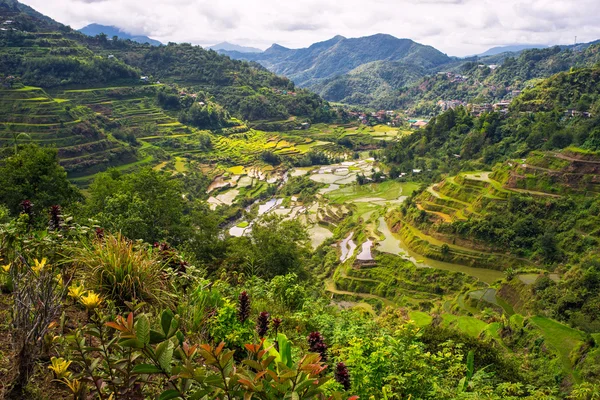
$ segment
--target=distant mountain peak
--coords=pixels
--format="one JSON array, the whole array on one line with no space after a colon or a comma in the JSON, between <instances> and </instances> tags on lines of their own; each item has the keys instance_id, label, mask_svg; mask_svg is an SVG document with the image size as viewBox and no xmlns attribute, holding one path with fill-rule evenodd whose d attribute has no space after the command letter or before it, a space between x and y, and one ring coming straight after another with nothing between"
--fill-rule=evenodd
<instances>
[{"instance_id":1,"label":"distant mountain peak","mask_svg":"<svg viewBox=\"0 0 600 400\"><path fill-rule=\"evenodd\" d=\"M520 52L524 50L533 49L540 49L549 47L548 45L538 44L516 44L514 45L498 46L489 49L485 52L478 55L480 57L491 56L509 52Z\"/></svg>"},{"instance_id":2,"label":"distant mountain peak","mask_svg":"<svg viewBox=\"0 0 600 400\"><path fill-rule=\"evenodd\" d=\"M207 47L207 49L211 49L217 51L234 51L242 53L259 53L263 51L257 48L244 46L225 41L220 43Z\"/></svg>"},{"instance_id":3,"label":"distant mountain peak","mask_svg":"<svg viewBox=\"0 0 600 400\"><path fill-rule=\"evenodd\" d=\"M113 26L109 26L93 23L79 29L79 32L89 36L96 36L102 33L106 34L110 38L116 36L121 39L128 39L142 44L147 43L154 46L158 46L162 44L161 42L142 35L133 35L126 32L120 28Z\"/></svg>"},{"instance_id":4,"label":"distant mountain peak","mask_svg":"<svg viewBox=\"0 0 600 400\"><path fill-rule=\"evenodd\" d=\"M285 51L289 51L290 49L280 45L276 43L273 43L266 51L265 49L265 54L266 52Z\"/></svg>"}]
</instances>

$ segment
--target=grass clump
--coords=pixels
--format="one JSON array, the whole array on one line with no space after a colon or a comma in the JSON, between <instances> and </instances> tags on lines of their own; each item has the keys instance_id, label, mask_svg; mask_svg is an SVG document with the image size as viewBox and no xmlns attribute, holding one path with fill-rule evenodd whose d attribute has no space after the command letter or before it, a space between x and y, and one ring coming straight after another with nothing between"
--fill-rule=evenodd
<instances>
[{"instance_id":1,"label":"grass clump","mask_svg":"<svg viewBox=\"0 0 600 400\"><path fill-rule=\"evenodd\" d=\"M94 241L90 245L86 245L76 250L74 260L81 268L82 275L87 285L95 289L105 296L122 305L126 302L140 301L155 305L167 305L170 301L163 270L165 266L162 261L146 249L127 239L120 234L114 235L107 235Z\"/></svg>"}]
</instances>

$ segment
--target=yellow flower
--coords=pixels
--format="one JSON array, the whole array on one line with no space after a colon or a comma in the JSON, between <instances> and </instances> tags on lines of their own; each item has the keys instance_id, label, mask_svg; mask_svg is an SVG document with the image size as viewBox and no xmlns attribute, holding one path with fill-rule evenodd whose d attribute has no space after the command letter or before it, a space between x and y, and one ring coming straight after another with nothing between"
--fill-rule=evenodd
<instances>
[{"instance_id":1,"label":"yellow flower","mask_svg":"<svg viewBox=\"0 0 600 400\"><path fill-rule=\"evenodd\" d=\"M83 285L71 285L68 290L68 296L73 298L74 300L78 300L82 297L85 292Z\"/></svg>"},{"instance_id":2,"label":"yellow flower","mask_svg":"<svg viewBox=\"0 0 600 400\"><path fill-rule=\"evenodd\" d=\"M92 291L89 291L86 296L81 296L80 301L88 310L91 310L96 308L100 306L103 301L103 299L96 293Z\"/></svg>"},{"instance_id":3,"label":"yellow flower","mask_svg":"<svg viewBox=\"0 0 600 400\"><path fill-rule=\"evenodd\" d=\"M10 262L9 264L2 266L3 271L7 273L10 271L11 266Z\"/></svg>"},{"instance_id":4,"label":"yellow flower","mask_svg":"<svg viewBox=\"0 0 600 400\"><path fill-rule=\"evenodd\" d=\"M35 264L35 266L31 269L37 274L39 274L45 267L48 259L44 258L40 261L36 259L34 260Z\"/></svg>"},{"instance_id":5,"label":"yellow flower","mask_svg":"<svg viewBox=\"0 0 600 400\"><path fill-rule=\"evenodd\" d=\"M68 386L68 387L71 391L73 394L77 394L80 392L81 388L81 384L79 380L74 378L71 382L68 378L65 377L61 382Z\"/></svg>"},{"instance_id":6,"label":"yellow flower","mask_svg":"<svg viewBox=\"0 0 600 400\"><path fill-rule=\"evenodd\" d=\"M67 378L72 374L68 370L68 368L73 361L66 361L65 359L61 358L52 357L51 360L52 365L48 367L50 369L54 372L56 379Z\"/></svg>"}]
</instances>

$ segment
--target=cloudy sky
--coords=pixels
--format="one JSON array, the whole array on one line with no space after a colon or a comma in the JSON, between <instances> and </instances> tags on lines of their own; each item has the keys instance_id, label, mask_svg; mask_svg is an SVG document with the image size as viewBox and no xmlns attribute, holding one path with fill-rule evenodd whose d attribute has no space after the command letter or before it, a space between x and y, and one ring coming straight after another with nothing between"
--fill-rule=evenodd
<instances>
[{"instance_id":1,"label":"cloudy sky","mask_svg":"<svg viewBox=\"0 0 600 400\"><path fill-rule=\"evenodd\" d=\"M20 0L41 12L74 28L80 28L90 23L97 23L116 26L130 33L146 35L166 43L170 41L209 45L224 41L265 49L275 42L287 47L305 47L315 42L326 40L338 34L348 37L357 37L380 33L387 33L402 38L410 38L421 43L431 45L450 55L462 56L478 53L495 46L515 44L570 44L578 36L578 43L600 39L600 0L327 0Z\"/></svg>"}]
</instances>

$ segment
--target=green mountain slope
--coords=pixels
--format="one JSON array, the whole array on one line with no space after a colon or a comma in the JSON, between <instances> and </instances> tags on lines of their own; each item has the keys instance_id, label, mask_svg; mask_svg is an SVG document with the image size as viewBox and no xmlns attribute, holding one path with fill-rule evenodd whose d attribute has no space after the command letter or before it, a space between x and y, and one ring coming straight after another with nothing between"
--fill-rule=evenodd
<instances>
[{"instance_id":1,"label":"green mountain slope","mask_svg":"<svg viewBox=\"0 0 600 400\"><path fill-rule=\"evenodd\" d=\"M170 153L164 151L163 145L175 152L187 150L206 151L217 138L200 132L204 129L231 129L231 133L248 131L248 126L241 120L284 120L283 128L290 129L305 121L327 121L334 115L328 104L315 94L296 88L288 79L277 76L258 65L240 61L188 44L153 47L126 40L108 40L106 36L89 37L37 14L32 10L17 3L10 3L14 29L0 31L0 144L10 146L29 141L58 148L62 164L73 177L85 178L112 165L127 168L156 163L170 159ZM167 144L161 141L154 146L153 141L167 136L176 138Z\"/></svg>"},{"instance_id":2,"label":"green mountain slope","mask_svg":"<svg viewBox=\"0 0 600 400\"><path fill-rule=\"evenodd\" d=\"M116 27L97 24L93 23L95 24L90 24L78 30L89 36L96 36L100 34L104 34L111 38L115 36L121 39L128 39L142 44L147 43L152 45L157 46L161 45L161 42L142 35L132 35Z\"/></svg>"},{"instance_id":3,"label":"green mountain slope","mask_svg":"<svg viewBox=\"0 0 600 400\"><path fill-rule=\"evenodd\" d=\"M376 61L401 61L410 63L416 66L430 69L450 61L450 58L432 47L419 44L409 39L399 39L390 35L378 34L372 36L348 39L341 36L337 36L327 41L314 44L308 48L300 49L288 49L278 45L274 45L262 53L255 54L225 53L234 58L244 59L259 62L273 72L287 76L300 86L310 87L325 79L331 78L345 74L362 65Z\"/></svg>"}]
</instances>

